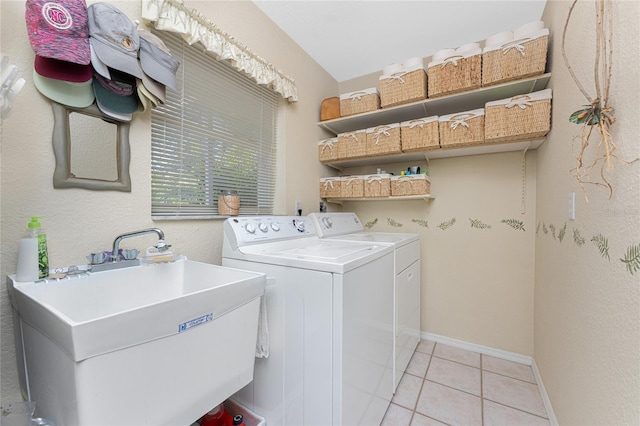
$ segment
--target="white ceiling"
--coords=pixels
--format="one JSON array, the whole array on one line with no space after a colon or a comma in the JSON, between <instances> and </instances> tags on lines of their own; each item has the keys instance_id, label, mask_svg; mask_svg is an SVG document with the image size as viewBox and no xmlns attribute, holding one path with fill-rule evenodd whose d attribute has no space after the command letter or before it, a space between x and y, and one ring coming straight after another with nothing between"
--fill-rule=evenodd
<instances>
[{"instance_id":1,"label":"white ceiling","mask_svg":"<svg viewBox=\"0 0 640 426\"><path fill-rule=\"evenodd\" d=\"M339 82L379 71L385 66L392 63L401 63L412 57L426 57L443 48L454 48L470 42L480 41L495 33L516 28L523 24L541 19L546 0L512 0L492 1L480 0L346 1L316 0L253 0L259 8Z\"/></svg>"}]
</instances>

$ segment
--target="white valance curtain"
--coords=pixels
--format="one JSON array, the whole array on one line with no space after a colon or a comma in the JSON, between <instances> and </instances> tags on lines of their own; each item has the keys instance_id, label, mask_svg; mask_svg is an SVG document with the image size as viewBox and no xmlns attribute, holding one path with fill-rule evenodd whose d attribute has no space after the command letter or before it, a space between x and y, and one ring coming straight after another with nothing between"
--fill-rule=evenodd
<instances>
[{"instance_id":1,"label":"white valance curtain","mask_svg":"<svg viewBox=\"0 0 640 426\"><path fill-rule=\"evenodd\" d=\"M269 87L286 99L290 102L299 101L295 81L255 54L231 36L218 28L208 19L194 9L188 9L181 0L142 0L142 18L152 23L156 29L180 34L187 43L192 44L198 42L219 59L228 61L234 68L247 74L259 84Z\"/></svg>"}]
</instances>

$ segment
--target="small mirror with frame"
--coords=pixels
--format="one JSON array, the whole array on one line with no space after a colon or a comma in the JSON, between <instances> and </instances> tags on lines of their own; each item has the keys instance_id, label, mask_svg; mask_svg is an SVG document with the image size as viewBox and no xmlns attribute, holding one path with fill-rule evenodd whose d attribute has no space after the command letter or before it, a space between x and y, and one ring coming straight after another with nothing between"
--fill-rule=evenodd
<instances>
[{"instance_id":1,"label":"small mirror with frame","mask_svg":"<svg viewBox=\"0 0 640 426\"><path fill-rule=\"evenodd\" d=\"M52 141L56 163L53 179L53 188L82 188L92 190L110 190L131 192L131 181L129 171L130 157L129 134L130 123L116 120L106 115L94 104L86 108L73 108L52 101L55 122Z\"/></svg>"}]
</instances>

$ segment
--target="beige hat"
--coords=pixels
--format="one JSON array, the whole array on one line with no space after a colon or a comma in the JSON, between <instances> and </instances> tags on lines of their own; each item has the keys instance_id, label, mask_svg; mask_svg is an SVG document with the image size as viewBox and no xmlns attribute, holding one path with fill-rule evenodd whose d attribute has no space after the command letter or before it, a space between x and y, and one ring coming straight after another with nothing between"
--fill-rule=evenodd
<instances>
[{"instance_id":1,"label":"beige hat","mask_svg":"<svg viewBox=\"0 0 640 426\"><path fill-rule=\"evenodd\" d=\"M161 104L160 100L155 96L146 88L141 80L137 78L137 89L138 97L142 104L143 110L144 112L149 108L155 108Z\"/></svg>"}]
</instances>

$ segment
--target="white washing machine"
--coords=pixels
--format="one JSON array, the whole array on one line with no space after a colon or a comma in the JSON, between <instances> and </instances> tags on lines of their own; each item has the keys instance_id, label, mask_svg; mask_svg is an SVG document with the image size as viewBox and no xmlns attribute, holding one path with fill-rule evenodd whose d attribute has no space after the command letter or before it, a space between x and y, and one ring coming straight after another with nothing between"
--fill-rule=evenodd
<instances>
[{"instance_id":1,"label":"white washing machine","mask_svg":"<svg viewBox=\"0 0 640 426\"><path fill-rule=\"evenodd\" d=\"M394 328L395 332L394 347L394 393L420 340L420 292L421 280L420 265L421 260L419 234L406 233L364 232L362 224L355 213L311 213L308 217L313 223L320 238L328 238L334 240L373 242L381 244L390 244L394 246Z\"/></svg>"},{"instance_id":2,"label":"white washing machine","mask_svg":"<svg viewBox=\"0 0 640 426\"><path fill-rule=\"evenodd\" d=\"M270 346L268 359L256 359L253 382L236 395L239 401L264 417L270 425L323 425L380 424L392 398L393 376L393 294L394 268L393 247L387 244L319 239L314 228L305 217L291 216L232 217L224 222L223 265L267 274L266 300Z\"/></svg>"}]
</instances>

